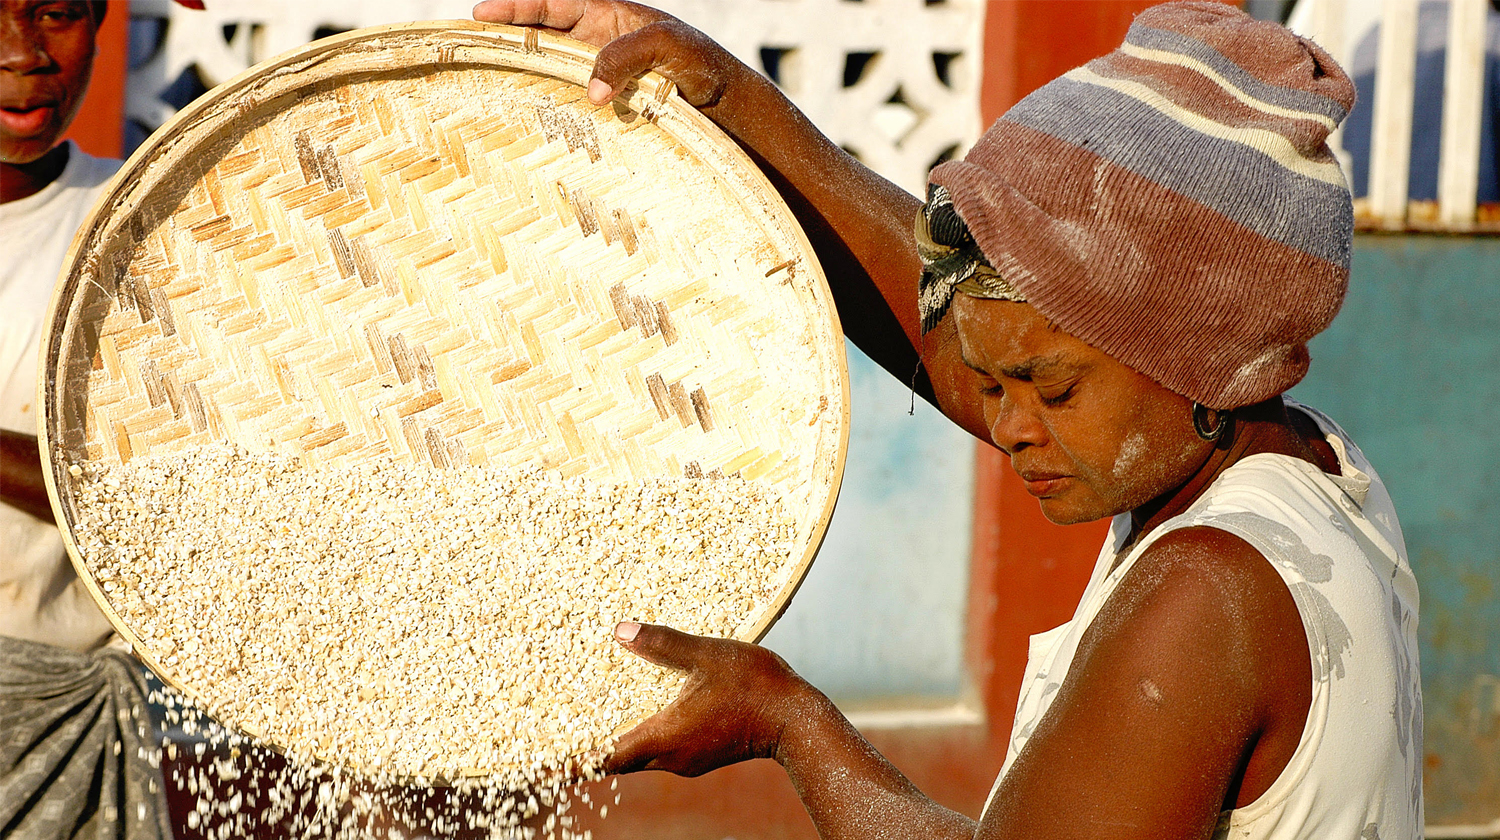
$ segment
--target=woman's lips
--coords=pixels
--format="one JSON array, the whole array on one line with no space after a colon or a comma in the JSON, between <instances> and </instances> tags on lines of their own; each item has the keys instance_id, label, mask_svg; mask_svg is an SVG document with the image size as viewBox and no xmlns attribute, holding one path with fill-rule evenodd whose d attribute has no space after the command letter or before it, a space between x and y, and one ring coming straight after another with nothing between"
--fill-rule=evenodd
<instances>
[{"instance_id":1,"label":"woman's lips","mask_svg":"<svg viewBox=\"0 0 1500 840\"><path fill-rule=\"evenodd\" d=\"M50 122L56 109L52 104L26 108L0 108L0 124L8 134L20 137L29 137L42 131Z\"/></svg>"},{"instance_id":2,"label":"woman's lips","mask_svg":"<svg viewBox=\"0 0 1500 840\"><path fill-rule=\"evenodd\" d=\"M1021 474L1020 476L1028 493L1036 497L1041 498L1054 495L1060 491L1069 477L1062 475L1034 474Z\"/></svg>"}]
</instances>

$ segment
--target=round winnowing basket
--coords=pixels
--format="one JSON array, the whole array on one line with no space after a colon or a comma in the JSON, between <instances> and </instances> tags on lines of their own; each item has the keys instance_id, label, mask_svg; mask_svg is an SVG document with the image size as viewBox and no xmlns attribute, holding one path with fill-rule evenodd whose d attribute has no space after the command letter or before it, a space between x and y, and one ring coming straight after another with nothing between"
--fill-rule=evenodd
<instances>
[{"instance_id":1,"label":"round winnowing basket","mask_svg":"<svg viewBox=\"0 0 1500 840\"><path fill-rule=\"evenodd\" d=\"M202 692L163 665L159 650L124 621L93 575L76 530L82 511L76 465L114 465L221 441L333 469L379 458L441 471L470 465L545 469L561 476L616 481L662 477L735 477L772 487L796 524L796 550L776 583L777 598L743 617L735 636L758 641L786 606L817 550L838 493L847 434L848 399L841 333L819 265L790 212L745 154L660 79L649 75L614 104L596 108L584 97L594 52L586 46L530 30L447 22L372 28L328 38L247 71L184 109L125 164L77 235L53 303L43 362L41 436L54 508L77 570L117 630L164 680L194 697Z\"/></svg>"}]
</instances>

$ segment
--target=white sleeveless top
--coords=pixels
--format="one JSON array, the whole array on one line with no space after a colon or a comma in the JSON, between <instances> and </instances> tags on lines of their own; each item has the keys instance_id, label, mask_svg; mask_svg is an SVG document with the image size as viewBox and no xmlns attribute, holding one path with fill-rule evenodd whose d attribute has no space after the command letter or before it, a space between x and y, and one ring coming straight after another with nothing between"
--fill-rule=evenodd
<instances>
[{"instance_id":1,"label":"white sleeveless top","mask_svg":"<svg viewBox=\"0 0 1500 840\"><path fill-rule=\"evenodd\" d=\"M1368 461L1337 425L1324 415L1287 399L1288 410L1299 410L1316 420L1339 459L1342 476L1330 476L1304 460L1269 453L1250 456L1228 468L1187 511L1161 525L1138 544L1115 570L1110 568L1131 527L1128 513L1117 517L1072 621L1031 638L1028 663L1005 762L996 790L1062 686L1081 637L1142 552L1169 530L1205 525L1242 537L1272 563L1291 591L1304 625L1313 665L1311 706L1300 743L1284 771L1260 798L1243 808L1222 813L1214 837L1229 840L1316 840L1366 837L1399 840L1422 836L1422 705L1416 633L1418 594L1391 499Z\"/></svg>"}]
</instances>

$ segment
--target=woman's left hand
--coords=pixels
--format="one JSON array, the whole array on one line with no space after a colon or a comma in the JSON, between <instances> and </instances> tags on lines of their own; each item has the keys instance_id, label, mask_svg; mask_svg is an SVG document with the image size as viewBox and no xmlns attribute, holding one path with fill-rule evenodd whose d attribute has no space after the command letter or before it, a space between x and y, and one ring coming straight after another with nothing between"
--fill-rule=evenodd
<instances>
[{"instance_id":1,"label":"woman's left hand","mask_svg":"<svg viewBox=\"0 0 1500 840\"><path fill-rule=\"evenodd\" d=\"M686 776L697 776L726 765L754 758L776 758L790 722L815 714L819 707L832 707L820 693L802 679L776 654L759 646L732 640L690 635L662 626L623 622L615 628L616 639L630 651L658 665L686 672L688 679L676 701L621 737L605 768L610 774L643 770L663 770Z\"/></svg>"}]
</instances>

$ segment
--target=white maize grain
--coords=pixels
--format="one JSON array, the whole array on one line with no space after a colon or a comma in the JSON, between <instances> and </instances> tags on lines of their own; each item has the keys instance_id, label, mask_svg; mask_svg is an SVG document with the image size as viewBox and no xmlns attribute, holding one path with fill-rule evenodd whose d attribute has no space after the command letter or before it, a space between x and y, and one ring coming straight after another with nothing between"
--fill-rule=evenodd
<instances>
[{"instance_id":1,"label":"white maize grain","mask_svg":"<svg viewBox=\"0 0 1500 840\"><path fill-rule=\"evenodd\" d=\"M490 777L515 790L561 774L595 778L618 730L666 706L680 687L681 677L624 652L611 635L619 619L664 623L692 633L726 636L746 630L767 611L790 574L797 528L768 488L738 479L656 479L613 486L549 473L471 467L447 472L375 461L338 471L305 468L295 458L217 445L131 461L127 466L75 465L75 535L92 573L145 652L221 721L284 747L292 757L330 759L360 771L410 778Z\"/></svg>"}]
</instances>

